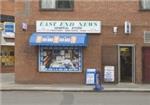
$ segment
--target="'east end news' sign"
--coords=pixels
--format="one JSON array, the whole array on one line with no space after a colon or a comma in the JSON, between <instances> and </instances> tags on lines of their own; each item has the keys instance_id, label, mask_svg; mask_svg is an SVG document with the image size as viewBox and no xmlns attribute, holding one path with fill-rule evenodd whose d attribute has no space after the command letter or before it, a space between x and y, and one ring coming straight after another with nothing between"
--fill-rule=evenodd
<instances>
[{"instance_id":1,"label":"'east end news' sign","mask_svg":"<svg viewBox=\"0 0 150 105\"><path fill-rule=\"evenodd\" d=\"M36 21L36 32L46 32L61 33L101 33L101 21L46 21L42 20L44 21L40 20L42 21Z\"/></svg>"}]
</instances>

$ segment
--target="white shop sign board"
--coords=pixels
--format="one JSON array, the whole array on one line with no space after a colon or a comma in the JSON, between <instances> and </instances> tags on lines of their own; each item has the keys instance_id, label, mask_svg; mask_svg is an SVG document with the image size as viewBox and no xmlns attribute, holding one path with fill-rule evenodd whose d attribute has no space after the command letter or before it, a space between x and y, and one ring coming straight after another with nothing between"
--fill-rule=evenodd
<instances>
[{"instance_id":1,"label":"white shop sign board","mask_svg":"<svg viewBox=\"0 0 150 105\"><path fill-rule=\"evenodd\" d=\"M55 21L41 20L37 20L36 23L36 32L44 32L59 33L101 33L101 21Z\"/></svg>"}]
</instances>

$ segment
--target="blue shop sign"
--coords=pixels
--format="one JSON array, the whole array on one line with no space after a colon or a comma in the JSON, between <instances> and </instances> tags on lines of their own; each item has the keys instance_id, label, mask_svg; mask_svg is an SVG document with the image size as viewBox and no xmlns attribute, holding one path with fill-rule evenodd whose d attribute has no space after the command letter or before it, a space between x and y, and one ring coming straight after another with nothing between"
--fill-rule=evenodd
<instances>
[{"instance_id":1,"label":"blue shop sign","mask_svg":"<svg viewBox=\"0 0 150 105\"><path fill-rule=\"evenodd\" d=\"M87 46L88 39L86 34L72 34L64 33L66 34L58 33L33 33L30 38L29 41L30 45L32 45L37 46L35 45L44 46Z\"/></svg>"},{"instance_id":2,"label":"blue shop sign","mask_svg":"<svg viewBox=\"0 0 150 105\"><path fill-rule=\"evenodd\" d=\"M4 25L4 29L6 33L9 32L10 32L14 33L15 31L15 24L12 22L5 22Z\"/></svg>"}]
</instances>

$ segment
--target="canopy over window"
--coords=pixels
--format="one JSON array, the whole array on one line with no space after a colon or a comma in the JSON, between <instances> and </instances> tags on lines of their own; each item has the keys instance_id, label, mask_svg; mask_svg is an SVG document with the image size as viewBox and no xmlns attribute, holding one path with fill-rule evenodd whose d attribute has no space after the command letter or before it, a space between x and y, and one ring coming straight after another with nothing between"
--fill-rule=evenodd
<instances>
[{"instance_id":1,"label":"canopy over window","mask_svg":"<svg viewBox=\"0 0 150 105\"><path fill-rule=\"evenodd\" d=\"M88 38L86 34L73 34L69 33L68 35L68 33L64 34L60 33L61 34L57 33L33 33L30 37L29 41L30 45L37 46L37 45L42 46L87 46Z\"/></svg>"}]
</instances>

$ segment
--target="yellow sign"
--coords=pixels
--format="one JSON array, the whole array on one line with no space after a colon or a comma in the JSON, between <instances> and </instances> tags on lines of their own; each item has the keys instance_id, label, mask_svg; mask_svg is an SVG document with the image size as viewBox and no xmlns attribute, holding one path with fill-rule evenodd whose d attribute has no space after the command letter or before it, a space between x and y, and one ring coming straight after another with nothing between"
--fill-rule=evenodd
<instances>
[{"instance_id":1,"label":"yellow sign","mask_svg":"<svg viewBox=\"0 0 150 105\"><path fill-rule=\"evenodd\" d=\"M127 48L120 48L120 51L129 51L129 49Z\"/></svg>"},{"instance_id":2,"label":"yellow sign","mask_svg":"<svg viewBox=\"0 0 150 105\"><path fill-rule=\"evenodd\" d=\"M4 27L3 23L0 23L0 31L4 30Z\"/></svg>"}]
</instances>

